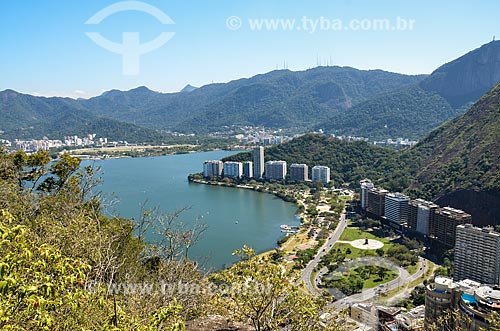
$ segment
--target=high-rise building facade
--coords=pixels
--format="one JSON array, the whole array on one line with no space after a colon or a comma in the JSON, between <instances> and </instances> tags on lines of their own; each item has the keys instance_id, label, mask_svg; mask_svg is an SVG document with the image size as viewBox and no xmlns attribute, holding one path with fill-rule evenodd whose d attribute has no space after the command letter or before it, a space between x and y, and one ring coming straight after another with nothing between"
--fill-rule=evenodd
<instances>
[{"instance_id":1,"label":"high-rise building facade","mask_svg":"<svg viewBox=\"0 0 500 331\"><path fill-rule=\"evenodd\" d=\"M264 147L260 146L258 146L253 149L253 167L254 173L253 171L254 176L252 176L256 179L262 179L263 177L265 168L264 167Z\"/></svg>"},{"instance_id":2,"label":"high-rise building facade","mask_svg":"<svg viewBox=\"0 0 500 331\"><path fill-rule=\"evenodd\" d=\"M456 231L456 237L454 261L454 280L458 281L466 279L470 279L484 284L493 285L500 285L500 233L495 232L491 227L480 228L472 226L472 224L458 225Z\"/></svg>"},{"instance_id":3,"label":"high-rise building facade","mask_svg":"<svg viewBox=\"0 0 500 331\"><path fill-rule=\"evenodd\" d=\"M312 181L315 182L320 182L324 184L328 184L330 181L330 168L326 166L314 166L312 169Z\"/></svg>"},{"instance_id":4,"label":"high-rise building facade","mask_svg":"<svg viewBox=\"0 0 500 331\"><path fill-rule=\"evenodd\" d=\"M408 205L410 198L400 193L389 193L385 195L385 210L384 215L386 220L389 221L389 224L396 227L401 228L401 226L407 222L408 218L408 211L409 207Z\"/></svg>"},{"instance_id":5,"label":"high-rise building facade","mask_svg":"<svg viewBox=\"0 0 500 331\"><path fill-rule=\"evenodd\" d=\"M224 169L224 177L233 178L238 178L242 177L243 173L243 164L240 162L224 162L223 171Z\"/></svg>"},{"instance_id":6,"label":"high-rise building facade","mask_svg":"<svg viewBox=\"0 0 500 331\"><path fill-rule=\"evenodd\" d=\"M431 217L430 223L430 235L436 239L439 242L451 248L455 246L456 230L457 226L466 224L471 222L471 215L464 212L464 211L456 209L449 207L437 208L434 213Z\"/></svg>"},{"instance_id":7,"label":"high-rise building facade","mask_svg":"<svg viewBox=\"0 0 500 331\"><path fill-rule=\"evenodd\" d=\"M366 211L373 216L379 218L383 217L385 212L385 196L390 192L384 189L374 187L374 188L368 190L368 203Z\"/></svg>"},{"instance_id":8,"label":"high-rise building facade","mask_svg":"<svg viewBox=\"0 0 500 331\"><path fill-rule=\"evenodd\" d=\"M265 163L265 177L266 179L275 180L284 180L287 174L287 166L286 161L269 161Z\"/></svg>"},{"instance_id":9,"label":"high-rise building facade","mask_svg":"<svg viewBox=\"0 0 500 331\"><path fill-rule=\"evenodd\" d=\"M413 230L428 236L430 235L430 226L431 218L439 207L439 206L429 201L426 201L422 199L418 199L409 201L408 226Z\"/></svg>"},{"instance_id":10,"label":"high-rise building facade","mask_svg":"<svg viewBox=\"0 0 500 331\"><path fill-rule=\"evenodd\" d=\"M253 162L249 161L247 161L243 163L243 177L248 178L252 178L253 176Z\"/></svg>"},{"instance_id":11,"label":"high-rise building facade","mask_svg":"<svg viewBox=\"0 0 500 331\"><path fill-rule=\"evenodd\" d=\"M447 310L453 310L462 315L467 316L467 319L459 318L448 320L449 326L445 329L454 330L458 330L477 331L484 330L490 326L488 320L493 317L493 313L499 313L500 309L500 292L497 288L468 279L456 282L451 279L443 277L436 277L434 283L430 283L426 286L425 307L425 317L424 330L431 329L430 325L434 323L445 314Z\"/></svg>"},{"instance_id":12,"label":"high-rise building facade","mask_svg":"<svg viewBox=\"0 0 500 331\"><path fill-rule=\"evenodd\" d=\"M204 162L203 167L203 176L206 177L219 177L222 175L223 167L223 162L219 160L209 160Z\"/></svg>"},{"instance_id":13,"label":"high-rise building facade","mask_svg":"<svg viewBox=\"0 0 500 331\"><path fill-rule=\"evenodd\" d=\"M299 182L308 180L308 166L305 164L292 164L290 167L290 180Z\"/></svg>"},{"instance_id":14,"label":"high-rise building facade","mask_svg":"<svg viewBox=\"0 0 500 331\"><path fill-rule=\"evenodd\" d=\"M361 181L360 180L361 192L360 191L361 208L365 211L368 205L368 190L374 188L374 184L369 179L365 179Z\"/></svg>"}]
</instances>

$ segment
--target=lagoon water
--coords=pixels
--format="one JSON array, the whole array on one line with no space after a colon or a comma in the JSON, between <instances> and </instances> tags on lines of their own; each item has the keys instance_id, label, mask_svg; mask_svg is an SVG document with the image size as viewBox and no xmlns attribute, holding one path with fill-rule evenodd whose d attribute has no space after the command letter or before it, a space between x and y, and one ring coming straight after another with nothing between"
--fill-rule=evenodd
<instances>
[{"instance_id":1,"label":"lagoon water","mask_svg":"<svg viewBox=\"0 0 500 331\"><path fill-rule=\"evenodd\" d=\"M104 181L100 190L109 195L113 193L119 201L113 208L112 214L124 217L139 219L141 205L146 201L149 207L159 207L164 213L172 213L184 207L190 207L190 209L182 213L179 220L187 224L194 224L197 220L209 225L198 244L191 249L190 257L198 261L204 266L217 269L236 260L230 253L246 244L252 247L259 253L276 247L276 241L283 235L278 227L282 224L299 225L299 220L295 214L297 208L294 204L285 202L271 195L243 189L219 187L188 182L187 177L189 173L201 172L203 161L210 159L220 159L235 153L227 151L208 152L155 157L111 159L96 162L103 170L102 177ZM154 233L149 233L145 239L154 240ZM91 162L85 160L85 165Z\"/></svg>"}]
</instances>

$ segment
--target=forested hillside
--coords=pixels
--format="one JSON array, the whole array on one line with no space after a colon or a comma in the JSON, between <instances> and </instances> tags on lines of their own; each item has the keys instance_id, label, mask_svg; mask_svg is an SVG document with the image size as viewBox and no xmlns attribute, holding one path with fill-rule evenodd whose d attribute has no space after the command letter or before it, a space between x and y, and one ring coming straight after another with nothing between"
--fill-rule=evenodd
<instances>
[{"instance_id":1,"label":"forested hillside","mask_svg":"<svg viewBox=\"0 0 500 331\"><path fill-rule=\"evenodd\" d=\"M346 142L323 135L309 134L280 145L265 149L266 160L284 160L290 163L305 163L310 166L325 165L330 167L335 185L347 185L357 188L359 179L370 178L377 184L393 191L406 192L412 196L435 200L443 204L466 210L474 216L475 223L480 225L491 224L500 224L500 175L499 171L500 159L500 83L478 101L467 113L435 129L414 147L400 152L374 146L364 142ZM250 152L227 158L237 160L251 160Z\"/></svg>"}]
</instances>

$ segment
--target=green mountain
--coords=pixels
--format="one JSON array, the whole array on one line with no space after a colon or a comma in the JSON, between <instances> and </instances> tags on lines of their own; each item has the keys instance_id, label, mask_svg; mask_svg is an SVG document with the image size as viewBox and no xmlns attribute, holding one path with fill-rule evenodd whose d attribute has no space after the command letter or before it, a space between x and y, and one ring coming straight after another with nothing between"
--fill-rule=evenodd
<instances>
[{"instance_id":1,"label":"green mountain","mask_svg":"<svg viewBox=\"0 0 500 331\"><path fill-rule=\"evenodd\" d=\"M417 189L440 203L462 208L472 213L478 223L485 224L500 224L500 150L499 146L500 136L500 83L486 94L465 114L448 122L432 132L416 146L407 152L412 154L419 162L414 174L416 182L412 185L412 189Z\"/></svg>"},{"instance_id":2,"label":"green mountain","mask_svg":"<svg viewBox=\"0 0 500 331\"><path fill-rule=\"evenodd\" d=\"M420 138L444 122L463 113L484 94L500 81L500 41L493 41L455 60L440 67L427 77L417 84L384 94L354 106L348 111L334 114L326 121L317 125L316 129L322 128L328 132L340 135L353 135L374 138L401 137Z\"/></svg>"},{"instance_id":3,"label":"green mountain","mask_svg":"<svg viewBox=\"0 0 500 331\"><path fill-rule=\"evenodd\" d=\"M165 94L151 91L144 86L130 91L110 91L97 97L81 101L82 105L94 111L96 115L154 128L198 133L218 131L224 126L237 125L248 125L274 127L297 127L310 126L338 111L342 111L378 95L420 82L426 76L409 76L377 70L365 71L347 67L318 67L307 71L293 72L286 70L279 70L245 79L240 79L224 84L212 84L186 92Z\"/></svg>"},{"instance_id":4,"label":"green mountain","mask_svg":"<svg viewBox=\"0 0 500 331\"><path fill-rule=\"evenodd\" d=\"M307 134L285 143L265 148L265 161L274 160L284 160L289 165L293 163L303 163L308 164L310 169L316 165L325 165L331 168L331 177L336 186L345 185L356 187L361 179L370 178L377 183L382 183L392 189L397 189L408 186L412 183L411 176L404 176L409 171L403 168L407 165L398 158L398 153L393 149L375 146L363 141L350 142L334 138L330 136L319 134ZM252 161L251 153L247 152L225 158L224 161Z\"/></svg>"},{"instance_id":5,"label":"green mountain","mask_svg":"<svg viewBox=\"0 0 500 331\"><path fill-rule=\"evenodd\" d=\"M374 146L364 142L347 142L324 135L308 134L283 144L271 147L265 150L265 160L284 160L288 163L305 163L310 166L319 165L328 165L331 169L331 176L337 186L344 184L357 189L360 178L371 178L376 184L392 191L404 191L412 196L433 200L440 204L462 209L472 214L474 223L478 225L500 224L500 83L478 101L469 111L434 130L413 148L400 152ZM251 153L243 153L227 158L233 160L251 160Z\"/></svg>"},{"instance_id":6,"label":"green mountain","mask_svg":"<svg viewBox=\"0 0 500 331\"><path fill-rule=\"evenodd\" d=\"M51 98L37 97L20 93L10 90L0 91L0 132L0 139L39 139L45 136L55 139L62 139L64 135L84 135L90 133L95 133L102 137L107 137L112 140L126 140L130 142L136 142L157 141L165 135L154 130L115 120L97 116L81 105L79 101L68 98Z\"/></svg>"},{"instance_id":7,"label":"green mountain","mask_svg":"<svg viewBox=\"0 0 500 331\"><path fill-rule=\"evenodd\" d=\"M0 96L0 130L5 131L8 137L32 137L44 135L58 135L70 131L80 134L93 127L110 129L110 137L135 141L144 135L146 141L159 134L153 130L164 130L199 134L224 130L233 125L265 126L275 128L323 129L329 133L377 138L401 137L420 138L446 121L464 113L483 94L500 81L500 40L487 44L439 68L430 75L411 76L377 70L359 70L348 67L319 67L304 71L279 70L223 84L212 84L197 88L188 86L179 93L161 93L152 91L145 86L128 91L111 90L91 99L38 98L6 90ZM132 132L132 137L120 135Z\"/></svg>"},{"instance_id":8,"label":"green mountain","mask_svg":"<svg viewBox=\"0 0 500 331\"><path fill-rule=\"evenodd\" d=\"M335 113L326 122L316 126L329 132L380 139L391 137L403 137L417 139L423 137L431 130L449 119L460 115L463 111L453 109L447 101L438 94L428 92L417 86L413 86L385 94L355 106L348 111Z\"/></svg>"},{"instance_id":9,"label":"green mountain","mask_svg":"<svg viewBox=\"0 0 500 331\"><path fill-rule=\"evenodd\" d=\"M453 108L460 108L472 101L476 101L500 81L500 41L493 41L476 49L457 59L442 66L436 70L426 79L419 84L425 90L437 93L447 100Z\"/></svg>"}]
</instances>

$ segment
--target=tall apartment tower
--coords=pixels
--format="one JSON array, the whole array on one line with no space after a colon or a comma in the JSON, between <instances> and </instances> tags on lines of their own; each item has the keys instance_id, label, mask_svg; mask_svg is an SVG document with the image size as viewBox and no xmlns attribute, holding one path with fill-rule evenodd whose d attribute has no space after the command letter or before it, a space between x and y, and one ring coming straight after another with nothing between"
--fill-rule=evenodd
<instances>
[{"instance_id":1,"label":"tall apartment tower","mask_svg":"<svg viewBox=\"0 0 500 331\"><path fill-rule=\"evenodd\" d=\"M299 182L308 180L308 166L305 164L292 164L290 167L290 180Z\"/></svg>"},{"instance_id":2,"label":"tall apartment tower","mask_svg":"<svg viewBox=\"0 0 500 331\"><path fill-rule=\"evenodd\" d=\"M373 216L377 218L383 217L385 213L385 196L390 192L384 189L374 187L374 188L368 190L368 203L366 211Z\"/></svg>"},{"instance_id":3,"label":"tall apartment tower","mask_svg":"<svg viewBox=\"0 0 500 331\"><path fill-rule=\"evenodd\" d=\"M265 163L265 178L268 179L281 180L285 179L287 172L287 166L286 161L269 161Z\"/></svg>"},{"instance_id":4,"label":"tall apartment tower","mask_svg":"<svg viewBox=\"0 0 500 331\"><path fill-rule=\"evenodd\" d=\"M403 224L407 223L409 206L408 205L410 198L400 193L390 193L385 196L385 210L384 214L385 218L389 223L392 227L401 228Z\"/></svg>"},{"instance_id":5,"label":"tall apartment tower","mask_svg":"<svg viewBox=\"0 0 500 331\"><path fill-rule=\"evenodd\" d=\"M314 166L312 169L312 181L315 182L320 182L324 184L328 184L330 181L330 168L326 166Z\"/></svg>"},{"instance_id":6,"label":"tall apartment tower","mask_svg":"<svg viewBox=\"0 0 500 331\"><path fill-rule=\"evenodd\" d=\"M223 162L219 160L209 160L204 162L203 167L203 176L205 177L209 177L213 176L215 177L219 177L222 175L223 167Z\"/></svg>"},{"instance_id":7,"label":"tall apartment tower","mask_svg":"<svg viewBox=\"0 0 500 331\"><path fill-rule=\"evenodd\" d=\"M456 230L457 226L466 224L471 222L471 215L464 212L464 211L448 207L436 209L434 213L431 218L430 235L436 239L439 242L451 248L455 246Z\"/></svg>"},{"instance_id":8,"label":"tall apartment tower","mask_svg":"<svg viewBox=\"0 0 500 331\"><path fill-rule=\"evenodd\" d=\"M243 163L243 177L248 178L252 178L253 176L253 162L249 161L247 161Z\"/></svg>"},{"instance_id":9,"label":"tall apartment tower","mask_svg":"<svg viewBox=\"0 0 500 331\"><path fill-rule=\"evenodd\" d=\"M241 162L224 162L224 177L233 178L238 178L242 177L243 173L243 166Z\"/></svg>"},{"instance_id":10,"label":"tall apartment tower","mask_svg":"<svg viewBox=\"0 0 500 331\"><path fill-rule=\"evenodd\" d=\"M470 279L484 284L493 285L500 285L500 233L494 232L492 227L478 228L471 225L473 224L457 225L454 264L454 280L458 281L466 279Z\"/></svg>"},{"instance_id":11,"label":"tall apartment tower","mask_svg":"<svg viewBox=\"0 0 500 331\"><path fill-rule=\"evenodd\" d=\"M413 230L423 234L429 236L430 232L430 228L431 218L439 207L439 206L429 201L426 201L422 199L416 199L409 202L408 227Z\"/></svg>"},{"instance_id":12,"label":"tall apartment tower","mask_svg":"<svg viewBox=\"0 0 500 331\"><path fill-rule=\"evenodd\" d=\"M263 178L264 170L264 147L260 146L258 146L253 149L253 170L254 178L257 179L261 179Z\"/></svg>"},{"instance_id":13,"label":"tall apartment tower","mask_svg":"<svg viewBox=\"0 0 500 331\"><path fill-rule=\"evenodd\" d=\"M369 179L365 179L361 181L360 180L361 194L360 192L361 208L365 211L368 205L368 190L374 188L374 184Z\"/></svg>"}]
</instances>

